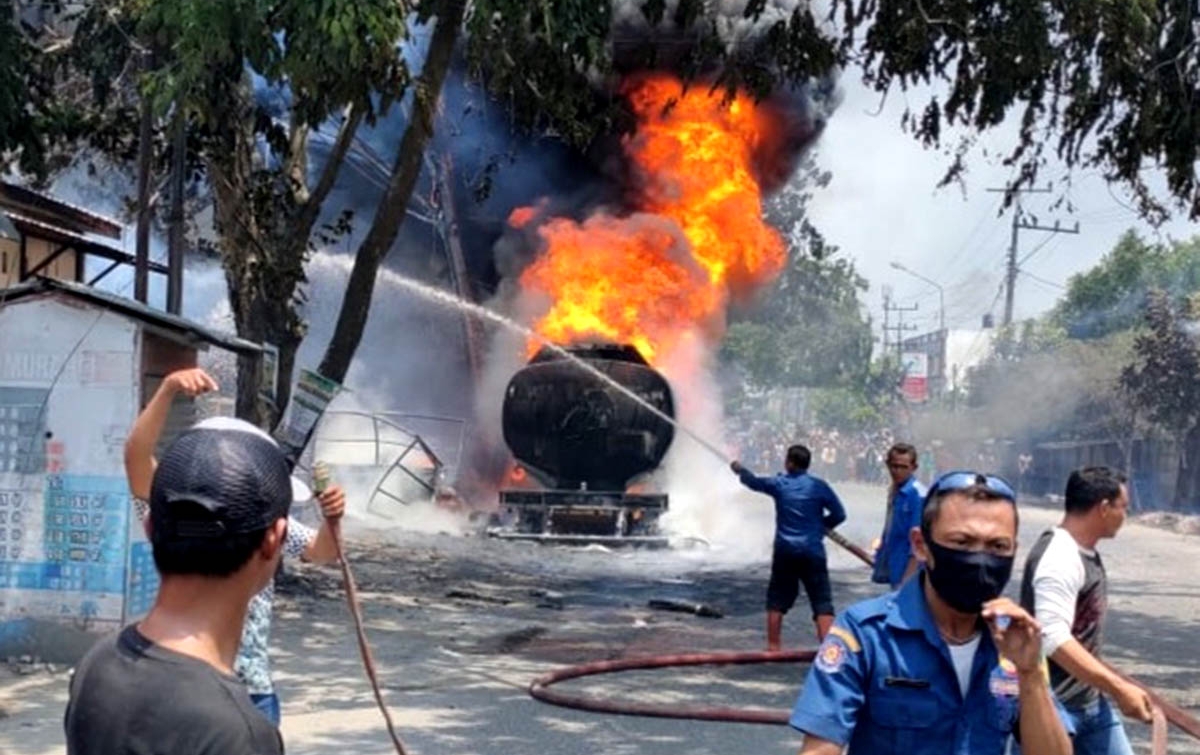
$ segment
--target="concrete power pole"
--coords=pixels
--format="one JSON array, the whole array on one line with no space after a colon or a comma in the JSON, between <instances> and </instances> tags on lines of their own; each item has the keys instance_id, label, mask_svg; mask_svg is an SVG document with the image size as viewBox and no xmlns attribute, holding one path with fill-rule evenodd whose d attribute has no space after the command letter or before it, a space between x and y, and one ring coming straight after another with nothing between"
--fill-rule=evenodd
<instances>
[{"instance_id":1,"label":"concrete power pole","mask_svg":"<svg viewBox=\"0 0 1200 755\"><path fill-rule=\"evenodd\" d=\"M1014 209L1012 217L1011 239L1007 257L1005 285L1005 304L1003 326L1011 325L1013 319L1016 278L1020 270L1020 264L1017 258L1020 230L1038 230L1053 233L1079 234L1079 225L1077 221L1073 229L1061 228L1058 221L1051 227L1022 221L1020 195L1028 193L1046 194L1052 191L1051 187L1022 189L1010 187L1001 188L988 188L987 192L1004 193L1013 197Z\"/></svg>"}]
</instances>

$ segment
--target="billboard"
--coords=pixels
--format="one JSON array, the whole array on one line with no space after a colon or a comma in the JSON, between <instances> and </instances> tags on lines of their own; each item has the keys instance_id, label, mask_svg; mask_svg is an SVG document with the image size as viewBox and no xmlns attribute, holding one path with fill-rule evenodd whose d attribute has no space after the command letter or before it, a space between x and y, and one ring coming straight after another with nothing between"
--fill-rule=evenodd
<instances>
[{"instance_id":1,"label":"billboard","mask_svg":"<svg viewBox=\"0 0 1200 755\"><path fill-rule=\"evenodd\" d=\"M928 400L928 354L921 352L904 352L902 356L902 365L904 372L901 389L906 400L910 402L924 402Z\"/></svg>"}]
</instances>

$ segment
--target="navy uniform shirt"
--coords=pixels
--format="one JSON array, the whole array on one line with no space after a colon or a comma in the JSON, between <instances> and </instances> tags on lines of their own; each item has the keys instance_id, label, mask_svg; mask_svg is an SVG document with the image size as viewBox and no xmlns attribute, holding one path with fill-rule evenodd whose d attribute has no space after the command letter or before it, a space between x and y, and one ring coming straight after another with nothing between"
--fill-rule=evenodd
<instances>
[{"instance_id":1,"label":"navy uniform shirt","mask_svg":"<svg viewBox=\"0 0 1200 755\"><path fill-rule=\"evenodd\" d=\"M1018 722L1018 679L1015 666L1000 658L988 632L982 632L965 700L948 649L935 624L923 592L924 575L910 580L897 592L858 603L840 615L819 651L789 721L799 731L846 746L850 755L1002 755Z\"/></svg>"},{"instance_id":2,"label":"navy uniform shirt","mask_svg":"<svg viewBox=\"0 0 1200 755\"><path fill-rule=\"evenodd\" d=\"M875 556L876 561L873 573L873 581L890 585L894 588L900 584L912 554L910 536L911 529L920 525L925 492L915 477L910 477L892 496L889 507L889 513L881 539L881 545Z\"/></svg>"},{"instance_id":3,"label":"navy uniform shirt","mask_svg":"<svg viewBox=\"0 0 1200 755\"><path fill-rule=\"evenodd\" d=\"M770 495L775 500L776 518L775 547L789 553L824 558L825 554L823 542L826 528L832 529L846 520L846 512L838 497L826 482L805 472L779 474L772 477L758 477L744 467L739 474L740 481L750 489Z\"/></svg>"}]
</instances>

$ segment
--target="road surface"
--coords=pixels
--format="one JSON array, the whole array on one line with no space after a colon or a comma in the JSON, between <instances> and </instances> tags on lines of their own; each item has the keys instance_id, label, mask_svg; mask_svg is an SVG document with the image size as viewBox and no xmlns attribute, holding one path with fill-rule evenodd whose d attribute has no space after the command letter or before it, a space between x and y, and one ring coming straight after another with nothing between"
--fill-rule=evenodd
<instances>
[{"instance_id":1,"label":"road surface","mask_svg":"<svg viewBox=\"0 0 1200 755\"><path fill-rule=\"evenodd\" d=\"M762 605L768 565L772 513L767 498L725 490L718 512L691 512L706 522L713 548L656 552L631 552L557 548L446 535L376 530L357 533L351 559L361 585L370 635L394 717L412 752L423 755L580 755L588 753L655 755L783 755L796 752L800 738L785 727L719 724L609 716L559 709L529 699L524 689L532 678L562 664L648 654L762 648ZM283 581L272 643L276 681L283 700L283 735L291 755L333 754L384 755L392 751L362 671L335 570L302 566ZM1132 524L1115 541L1101 546L1111 576L1107 650L1109 659L1190 709L1200 708L1200 658L1195 645L1200 624L1200 587L1196 583L1200 538ZM652 701L791 708L805 667L759 666L727 670L703 668L627 674L568 683L601 694ZM61 723L67 674L40 671L25 676L0 670L0 753L7 755L59 755L63 750ZM841 531L864 545L879 532L883 491L860 486L840 487L851 517ZM838 607L878 592L860 562L831 546L831 568ZM645 606L653 597L693 600L721 608L725 618L711 619L654 611ZM1059 517L1056 511L1024 506L1021 527L1022 550ZM785 625L785 639L790 647L813 646L813 634L806 607L800 604ZM1171 753L1200 753L1200 744L1173 733ZM1131 725L1140 752L1146 752L1147 727Z\"/></svg>"}]
</instances>

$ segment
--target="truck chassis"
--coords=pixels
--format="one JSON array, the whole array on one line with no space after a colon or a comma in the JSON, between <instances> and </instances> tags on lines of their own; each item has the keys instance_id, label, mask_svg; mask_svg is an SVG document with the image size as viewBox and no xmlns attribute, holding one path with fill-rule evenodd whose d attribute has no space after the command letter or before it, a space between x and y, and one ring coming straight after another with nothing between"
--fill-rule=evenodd
<instances>
[{"instance_id":1,"label":"truck chassis","mask_svg":"<svg viewBox=\"0 0 1200 755\"><path fill-rule=\"evenodd\" d=\"M659 530L658 519L669 508L666 494L642 494L577 490L501 490L500 495L500 526L490 528L487 533L495 538L577 545L595 544L635 545L647 547L666 547L668 540Z\"/></svg>"}]
</instances>

